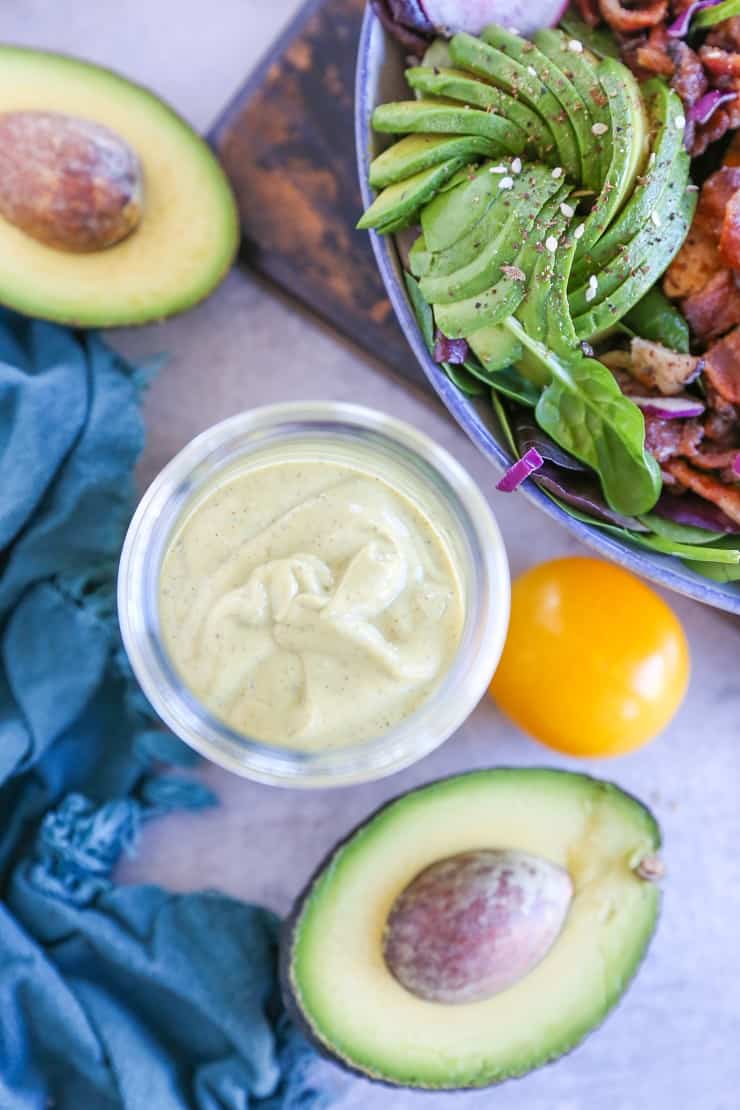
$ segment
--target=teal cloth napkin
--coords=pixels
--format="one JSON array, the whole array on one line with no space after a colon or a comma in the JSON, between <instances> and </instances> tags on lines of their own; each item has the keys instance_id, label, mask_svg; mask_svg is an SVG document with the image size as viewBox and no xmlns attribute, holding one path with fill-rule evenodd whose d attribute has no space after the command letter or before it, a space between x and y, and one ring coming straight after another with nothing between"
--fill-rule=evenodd
<instances>
[{"instance_id":1,"label":"teal cloth napkin","mask_svg":"<svg viewBox=\"0 0 740 1110\"><path fill-rule=\"evenodd\" d=\"M282 1013L275 981L277 919L269 911L210 892L177 896L152 886L113 886L111 872L122 852L133 850L142 822L181 806L199 808L215 801L202 786L177 773L162 774L163 766L193 762L191 752L159 727L134 680L120 642L114 603L116 562L134 499L133 469L143 443L140 401L148 371L127 364L94 335L77 333L0 310L0 1110L247 1110L254 1107L312 1110L337 1103L344 1080L310 1050Z\"/></svg>"}]
</instances>

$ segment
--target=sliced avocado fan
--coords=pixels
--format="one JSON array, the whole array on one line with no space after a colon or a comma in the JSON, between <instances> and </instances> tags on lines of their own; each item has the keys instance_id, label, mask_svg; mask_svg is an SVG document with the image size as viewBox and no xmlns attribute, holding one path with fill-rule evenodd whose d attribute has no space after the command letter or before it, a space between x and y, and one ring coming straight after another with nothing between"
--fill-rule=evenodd
<instances>
[{"instance_id":1,"label":"sliced avocado fan","mask_svg":"<svg viewBox=\"0 0 740 1110\"><path fill-rule=\"evenodd\" d=\"M641 85L617 58L598 55L564 30L547 29L527 40L504 28L490 25L479 37L457 33L433 63L408 69L407 82L423 99L378 106L372 118L376 130L407 136L372 161L370 183L387 185L359 223L383 233L419 222L422 230L408 261L417 282L416 295L432 308L435 326L449 338L466 338L472 353L467 369L481 382L515 363L521 380L540 393L535 412L538 422L557 443L597 471L606 500L614 511L633 517L650 510L661 492L660 472L646 449L643 413L620 391L611 373L590 355L589 344L608 335L648 292L679 250L693 217L697 197L689 182L689 159L683 147L685 122L680 98L659 78Z\"/></svg>"}]
</instances>

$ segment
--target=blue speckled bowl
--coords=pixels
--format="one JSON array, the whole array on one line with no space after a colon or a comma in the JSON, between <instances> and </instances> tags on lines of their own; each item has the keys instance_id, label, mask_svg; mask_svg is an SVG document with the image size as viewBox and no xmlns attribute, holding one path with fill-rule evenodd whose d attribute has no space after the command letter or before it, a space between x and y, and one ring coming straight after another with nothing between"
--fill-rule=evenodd
<instances>
[{"instance_id":1,"label":"blue speckled bowl","mask_svg":"<svg viewBox=\"0 0 740 1110\"><path fill-rule=\"evenodd\" d=\"M430 382L450 412L479 449L501 472L510 462L494 415L488 401L470 399L459 392L430 357L419 331L405 291L400 262L393 240L371 232L372 245L385 286L399 322L412 349ZM729 612L740 614L740 587L713 582L689 571L677 559L648 552L570 517L531 482L522 486L522 494L594 550L627 568L667 588ZM404 61L403 51L386 33L368 5L360 39L357 68L355 112L356 140L359 173L364 205L368 205L373 197L366 180L369 162L385 143L370 129L370 117L375 106L389 100L407 98L408 90L403 79Z\"/></svg>"}]
</instances>

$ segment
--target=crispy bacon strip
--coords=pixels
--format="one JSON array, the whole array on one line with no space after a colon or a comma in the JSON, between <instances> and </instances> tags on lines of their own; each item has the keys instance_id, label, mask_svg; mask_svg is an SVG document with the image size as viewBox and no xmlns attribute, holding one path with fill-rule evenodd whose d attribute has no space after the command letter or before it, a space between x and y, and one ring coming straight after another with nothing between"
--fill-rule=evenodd
<instances>
[{"instance_id":1,"label":"crispy bacon strip","mask_svg":"<svg viewBox=\"0 0 740 1110\"><path fill-rule=\"evenodd\" d=\"M740 487L728 486L710 475L699 471L680 459L674 459L664 463L664 469L674 477L680 484L721 508L735 523L740 524Z\"/></svg>"},{"instance_id":2,"label":"crispy bacon strip","mask_svg":"<svg viewBox=\"0 0 740 1110\"><path fill-rule=\"evenodd\" d=\"M690 108L705 94L709 86L702 64L697 54L683 41L679 39L669 40L666 34L665 47L674 65L675 71L671 84L680 97L685 107Z\"/></svg>"},{"instance_id":3,"label":"crispy bacon strip","mask_svg":"<svg viewBox=\"0 0 740 1110\"><path fill-rule=\"evenodd\" d=\"M740 270L740 188L731 197L726 205L719 243L719 252L725 264L736 270Z\"/></svg>"},{"instance_id":4,"label":"crispy bacon strip","mask_svg":"<svg viewBox=\"0 0 740 1110\"><path fill-rule=\"evenodd\" d=\"M736 327L722 339L710 347L706 354L704 372L711 385L724 400L735 405L740 404L740 327Z\"/></svg>"},{"instance_id":5,"label":"crispy bacon strip","mask_svg":"<svg viewBox=\"0 0 740 1110\"><path fill-rule=\"evenodd\" d=\"M666 18L668 7L668 0L654 0L645 7L629 8L622 5L619 0L598 0L600 10L604 20L608 23L611 28L622 33L628 33L647 29L658 25Z\"/></svg>"},{"instance_id":6,"label":"crispy bacon strip","mask_svg":"<svg viewBox=\"0 0 740 1110\"><path fill-rule=\"evenodd\" d=\"M657 26L652 28L645 42L638 45L635 54L638 65L644 70L670 77L674 74L675 66L669 51L669 40L665 27Z\"/></svg>"},{"instance_id":7,"label":"crispy bacon strip","mask_svg":"<svg viewBox=\"0 0 740 1110\"><path fill-rule=\"evenodd\" d=\"M693 223L680 250L666 272L663 288L667 296L676 299L687 297L693 294L698 294L717 271L722 268L718 253L717 239Z\"/></svg>"},{"instance_id":8,"label":"crispy bacon strip","mask_svg":"<svg viewBox=\"0 0 740 1110\"><path fill-rule=\"evenodd\" d=\"M601 17L597 0L576 0L576 5L581 19L591 27L596 27L601 21Z\"/></svg>"},{"instance_id":9,"label":"crispy bacon strip","mask_svg":"<svg viewBox=\"0 0 740 1110\"><path fill-rule=\"evenodd\" d=\"M712 339L722 335L731 328L740 324L740 292L736 287L732 273L729 269L722 269L713 276L699 292L693 293L683 301L682 307L693 334L700 339Z\"/></svg>"},{"instance_id":10,"label":"crispy bacon strip","mask_svg":"<svg viewBox=\"0 0 740 1110\"><path fill-rule=\"evenodd\" d=\"M740 167L724 166L708 178L702 187L693 226L699 227L718 239L721 233L727 204L740 186Z\"/></svg>"},{"instance_id":11,"label":"crispy bacon strip","mask_svg":"<svg viewBox=\"0 0 740 1110\"><path fill-rule=\"evenodd\" d=\"M712 75L716 77L731 76L729 77L740 76L740 53L733 51L728 51L704 44L699 50L699 56L705 68Z\"/></svg>"}]
</instances>

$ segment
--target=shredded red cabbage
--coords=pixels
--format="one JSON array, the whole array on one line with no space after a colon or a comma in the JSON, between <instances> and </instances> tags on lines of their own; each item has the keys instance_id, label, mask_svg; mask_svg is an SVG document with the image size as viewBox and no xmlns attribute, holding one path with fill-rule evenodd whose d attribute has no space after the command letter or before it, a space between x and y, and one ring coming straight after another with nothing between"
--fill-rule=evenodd
<instances>
[{"instance_id":1,"label":"shredded red cabbage","mask_svg":"<svg viewBox=\"0 0 740 1110\"><path fill-rule=\"evenodd\" d=\"M419 5L412 5L420 11L421 26L414 29L417 25L413 23L409 24L396 15L396 11L400 9L400 5L393 4L392 0L371 0L372 8L380 22L390 35L412 54L421 57L427 49L433 30L426 20Z\"/></svg>"},{"instance_id":2,"label":"shredded red cabbage","mask_svg":"<svg viewBox=\"0 0 740 1110\"><path fill-rule=\"evenodd\" d=\"M708 123L715 111L720 105L736 98L737 94L736 92L723 93L718 90L712 90L703 96L693 105L688 109L688 118L693 121L702 125Z\"/></svg>"},{"instance_id":3,"label":"shredded red cabbage","mask_svg":"<svg viewBox=\"0 0 740 1110\"><path fill-rule=\"evenodd\" d=\"M735 457L732 468L734 473L740 475L740 451Z\"/></svg>"},{"instance_id":4,"label":"shredded red cabbage","mask_svg":"<svg viewBox=\"0 0 740 1110\"><path fill-rule=\"evenodd\" d=\"M706 8L714 6L722 0L695 0L695 2L690 4L667 29L667 34L671 37L682 38L688 33L691 21L696 13Z\"/></svg>"},{"instance_id":5,"label":"shredded red cabbage","mask_svg":"<svg viewBox=\"0 0 740 1110\"><path fill-rule=\"evenodd\" d=\"M462 365L469 356L469 347L467 341L463 338L452 339L444 335L441 331L437 330L435 340L433 355L434 361L438 363L449 363L455 365Z\"/></svg>"},{"instance_id":6,"label":"shredded red cabbage","mask_svg":"<svg viewBox=\"0 0 740 1110\"><path fill-rule=\"evenodd\" d=\"M511 466L496 485L496 489L503 492L513 492L533 473L542 467L544 461L536 448L529 448L524 455Z\"/></svg>"}]
</instances>

